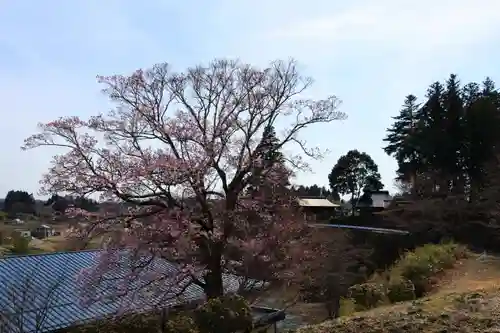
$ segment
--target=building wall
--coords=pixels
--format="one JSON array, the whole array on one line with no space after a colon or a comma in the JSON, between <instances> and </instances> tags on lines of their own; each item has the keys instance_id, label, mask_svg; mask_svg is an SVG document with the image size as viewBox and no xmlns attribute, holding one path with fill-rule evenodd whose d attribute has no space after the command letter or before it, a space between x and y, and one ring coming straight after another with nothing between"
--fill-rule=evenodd
<instances>
[{"instance_id":1,"label":"building wall","mask_svg":"<svg viewBox=\"0 0 500 333\"><path fill-rule=\"evenodd\" d=\"M304 213L307 219L315 220L317 222L326 222L330 220L332 218L338 215L338 211L336 207L303 207L302 210Z\"/></svg>"},{"instance_id":2,"label":"building wall","mask_svg":"<svg viewBox=\"0 0 500 333\"><path fill-rule=\"evenodd\" d=\"M27 238L31 237L31 232L27 230L22 230L24 231L19 231L19 234L23 237Z\"/></svg>"},{"instance_id":3,"label":"building wall","mask_svg":"<svg viewBox=\"0 0 500 333\"><path fill-rule=\"evenodd\" d=\"M385 208L389 205L390 197L389 195L383 194L372 194L372 207Z\"/></svg>"},{"instance_id":4,"label":"building wall","mask_svg":"<svg viewBox=\"0 0 500 333\"><path fill-rule=\"evenodd\" d=\"M44 238L53 236L55 231L54 232L54 229L41 228L42 227L38 228L32 233L38 238Z\"/></svg>"}]
</instances>

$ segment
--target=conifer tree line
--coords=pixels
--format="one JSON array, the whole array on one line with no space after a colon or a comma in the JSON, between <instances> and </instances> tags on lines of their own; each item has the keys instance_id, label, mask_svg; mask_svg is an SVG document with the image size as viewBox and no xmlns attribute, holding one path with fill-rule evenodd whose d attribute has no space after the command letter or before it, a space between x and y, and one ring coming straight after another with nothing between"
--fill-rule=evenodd
<instances>
[{"instance_id":1,"label":"conifer tree line","mask_svg":"<svg viewBox=\"0 0 500 333\"><path fill-rule=\"evenodd\" d=\"M500 140L500 120L499 116L500 94L491 79L487 78L480 84L473 82L462 84L456 75L451 75L444 83L435 82L430 85L423 100L412 94L406 97L398 116L394 117L394 121L385 139L385 152L396 159L398 164L397 180L411 189L412 193L427 192L446 195L455 194L465 194L468 200L474 200L477 193L485 186L488 179L486 170L497 154Z\"/></svg>"}]
</instances>

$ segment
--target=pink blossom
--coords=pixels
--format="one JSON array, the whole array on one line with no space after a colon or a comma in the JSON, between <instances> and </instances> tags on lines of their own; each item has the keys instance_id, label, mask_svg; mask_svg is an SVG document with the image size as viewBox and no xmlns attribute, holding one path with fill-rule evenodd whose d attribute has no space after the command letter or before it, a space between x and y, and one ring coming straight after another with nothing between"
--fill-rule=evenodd
<instances>
[{"instance_id":1,"label":"pink blossom","mask_svg":"<svg viewBox=\"0 0 500 333\"><path fill-rule=\"evenodd\" d=\"M259 148L265 126L284 126L276 146L295 145L311 157L320 156L308 149L300 138L301 130L317 123L327 123L345 116L337 110L337 100L332 96L320 101L300 100L297 95L310 85L310 80L299 75L294 62L274 62L269 68L261 69L231 61L217 60L207 66L200 66L183 73L172 73L165 63L146 70L139 70L128 76L99 77L105 92L118 106L107 115L98 115L87 120L71 116L40 125L40 132L26 139L23 149L51 146L65 150L53 158L51 166L41 182L43 193L97 194L102 201L112 201L124 205L115 211L101 210L97 215L74 209L68 210L67 215L84 221L72 234L81 239L105 235L104 252L96 266L81 273L80 278L87 286L84 299L99 299L109 296L105 290L114 290L116 294L128 293L143 282L153 283L147 287L165 292L162 287L191 282L202 285L209 298L220 292L219 279L213 278L213 274L232 273L267 281L290 276L300 279L321 254L321 247L312 235L286 184L297 168L305 165L299 155L288 159L294 163L279 162L268 165ZM173 273L160 269L151 258L172 261L179 268ZM111 288L112 279L105 280L114 274L124 274L123 280ZM249 186L256 187L251 196L245 193Z\"/></svg>"}]
</instances>

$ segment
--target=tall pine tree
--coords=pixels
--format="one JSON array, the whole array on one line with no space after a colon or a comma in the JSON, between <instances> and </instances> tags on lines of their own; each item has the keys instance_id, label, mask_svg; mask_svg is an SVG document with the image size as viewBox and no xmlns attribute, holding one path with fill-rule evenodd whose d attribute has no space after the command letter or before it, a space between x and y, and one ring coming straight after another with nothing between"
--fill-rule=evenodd
<instances>
[{"instance_id":1,"label":"tall pine tree","mask_svg":"<svg viewBox=\"0 0 500 333\"><path fill-rule=\"evenodd\" d=\"M271 126L266 126L263 132L262 138L256 149L256 153L260 155L260 159L258 159L258 164L254 166L247 191L247 194L251 196L261 195L265 192L269 193L273 191L283 191L290 185L288 177L288 173L285 166L285 160L284 156L280 150L280 142L276 135L275 129ZM280 178L269 181L269 177Z\"/></svg>"},{"instance_id":2,"label":"tall pine tree","mask_svg":"<svg viewBox=\"0 0 500 333\"><path fill-rule=\"evenodd\" d=\"M421 163L426 166L424 172L438 176L443 174L443 168L446 163L443 157L443 150L446 143L445 136L446 135L445 128L446 117L443 102L444 88L439 82L435 82L429 88L426 95L426 101L417 113L418 123L417 139L420 149L421 157ZM432 187L433 192L439 186L444 185L433 182Z\"/></svg>"},{"instance_id":3,"label":"tall pine tree","mask_svg":"<svg viewBox=\"0 0 500 333\"><path fill-rule=\"evenodd\" d=\"M497 149L500 142L500 121L499 117L500 103L499 95L495 88L493 81L487 78L483 83L482 90L478 84L472 83L465 86L463 91L464 101L464 112L463 127L464 143L462 147L463 165L465 174L467 175L467 188L472 199L476 198L476 194L486 185L487 178L486 171L488 164L494 157L498 153Z\"/></svg>"},{"instance_id":4,"label":"tall pine tree","mask_svg":"<svg viewBox=\"0 0 500 333\"><path fill-rule=\"evenodd\" d=\"M399 115L393 118L395 121L392 127L387 130L388 134L384 141L388 143L384 150L387 154L393 156L398 161L397 179L404 183L413 183L419 170L422 168L418 144L416 139L418 119L417 114L419 107L416 95L408 95L406 98Z\"/></svg>"},{"instance_id":5,"label":"tall pine tree","mask_svg":"<svg viewBox=\"0 0 500 333\"><path fill-rule=\"evenodd\" d=\"M444 194L464 194L468 199L472 198L474 190L481 189L486 179L485 166L492 161L499 152L500 134L500 95L491 79L486 79L481 87L475 83L470 83L461 88L457 75L451 75L444 85L438 82L433 83L428 89L424 103L418 105L416 96L408 95L404 105L384 140L388 144L384 149L386 153L394 157L398 163L398 179L416 185L416 179L427 181L424 190L434 192L438 191Z\"/></svg>"},{"instance_id":6,"label":"tall pine tree","mask_svg":"<svg viewBox=\"0 0 500 333\"><path fill-rule=\"evenodd\" d=\"M465 184L464 176L462 149L463 145L466 144L463 129L463 103L460 84L457 76L452 74L446 83L446 89L443 98L443 105L445 112L445 131L446 135L443 135L444 144L442 148L443 174L448 175L447 183L449 190L455 193L463 193Z\"/></svg>"}]
</instances>

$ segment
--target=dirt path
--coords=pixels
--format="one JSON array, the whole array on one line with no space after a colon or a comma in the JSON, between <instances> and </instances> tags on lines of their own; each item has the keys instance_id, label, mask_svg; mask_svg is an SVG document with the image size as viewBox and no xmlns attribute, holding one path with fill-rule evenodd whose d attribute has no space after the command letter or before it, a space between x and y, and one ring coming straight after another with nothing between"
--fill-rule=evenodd
<instances>
[{"instance_id":1,"label":"dirt path","mask_svg":"<svg viewBox=\"0 0 500 333\"><path fill-rule=\"evenodd\" d=\"M475 257L463 261L454 269L446 273L444 277L440 281L437 287L439 293L459 292L464 291L469 291L487 288L500 288L500 258L489 256L481 258L474 256Z\"/></svg>"}]
</instances>

